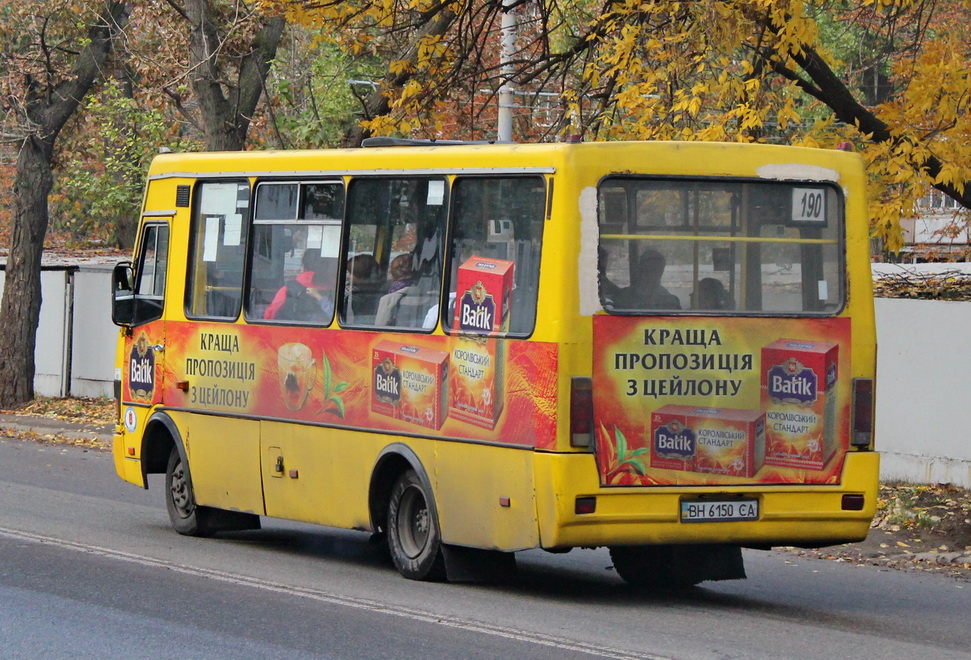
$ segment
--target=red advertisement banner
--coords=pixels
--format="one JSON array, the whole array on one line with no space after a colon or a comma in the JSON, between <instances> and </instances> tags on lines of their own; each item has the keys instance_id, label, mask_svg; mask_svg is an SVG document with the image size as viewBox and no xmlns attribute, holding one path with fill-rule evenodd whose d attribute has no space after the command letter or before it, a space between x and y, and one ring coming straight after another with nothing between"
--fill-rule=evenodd
<instances>
[{"instance_id":1,"label":"red advertisement banner","mask_svg":"<svg viewBox=\"0 0 971 660\"><path fill-rule=\"evenodd\" d=\"M594 403L598 464L603 485L683 485L837 483L848 442L850 411L850 319L723 319L658 317L646 318L601 315L594 318Z\"/></svg>"},{"instance_id":2,"label":"red advertisement banner","mask_svg":"<svg viewBox=\"0 0 971 660\"><path fill-rule=\"evenodd\" d=\"M199 323L166 323L164 330L164 352L154 353L145 347L162 342L162 325L138 329L126 350L133 353L134 372L126 364L125 393L127 400L162 402L173 407L352 427L367 430L440 436L550 449L555 445L557 377L557 349L555 344L479 337L393 334L302 328ZM148 370L153 371L154 392L145 390Z\"/></svg>"}]
</instances>

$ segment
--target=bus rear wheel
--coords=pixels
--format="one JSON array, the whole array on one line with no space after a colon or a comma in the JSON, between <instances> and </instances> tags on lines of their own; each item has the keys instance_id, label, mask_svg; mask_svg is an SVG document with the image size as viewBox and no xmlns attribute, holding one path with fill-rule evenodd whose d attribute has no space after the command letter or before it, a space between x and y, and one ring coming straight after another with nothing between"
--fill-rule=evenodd
<instances>
[{"instance_id":1,"label":"bus rear wheel","mask_svg":"<svg viewBox=\"0 0 971 660\"><path fill-rule=\"evenodd\" d=\"M441 537L438 523L432 505L432 494L414 470L407 470L399 478L392 489L388 506L387 537L389 551L396 568L406 578L415 580L438 581L445 579L445 566L441 546Z\"/></svg>"},{"instance_id":2,"label":"bus rear wheel","mask_svg":"<svg viewBox=\"0 0 971 660\"><path fill-rule=\"evenodd\" d=\"M705 581L742 579L746 578L740 546L714 544L707 545L610 546L610 553L614 566L621 578L633 586L657 589L679 589L688 588Z\"/></svg>"},{"instance_id":3,"label":"bus rear wheel","mask_svg":"<svg viewBox=\"0 0 971 660\"><path fill-rule=\"evenodd\" d=\"M167 511L173 528L180 534L201 537L213 535L214 530L210 522L210 510L206 507L200 507L196 505L192 486L188 471L177 449L173 447L167 465L165 486Z\"/></svg>"},{"instance_id":4,"label":"bus rear wheel","mask_svg":"<svg viewBox=\"0 0 971 660\"><path fill-rule=\"evenodd\" d=\"M633 586L657 589L671 589L688 588L704 580L689 570L684 570L683 563L676 560L675 554L676 550L675 546L618 546L610 548L610 555L617 573L624 581ZM680 564L681 570L676 570Z\"/></svg>"}]
</instances>

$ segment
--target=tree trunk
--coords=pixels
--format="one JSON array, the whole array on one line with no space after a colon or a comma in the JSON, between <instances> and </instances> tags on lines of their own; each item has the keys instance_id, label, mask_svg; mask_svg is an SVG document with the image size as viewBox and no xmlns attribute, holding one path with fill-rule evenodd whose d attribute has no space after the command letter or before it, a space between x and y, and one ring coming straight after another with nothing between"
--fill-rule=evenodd
<instances>
[{"instance_id":1,"label":"tree trunk","mask_svg":"<svg viewBox=\"0 0 971 660\"><path fill-rule=\"evenodd\" d=\"M18 158L14 189L14 220L11 245L7 262L3 297L0 303L0 346L4 347L0 355L0 407L13 407L33 399L34 356L41 301L40 270L44 239L48 223L47 198L53 184L49 146L36 140L28 140L21 150Z\"/></svg>"},{"instance_id":2,"label":"tree trunk","mask_svg":"<svg viewBox=\"0 0 971 660\"><path fill-rule=\"evenodd\" d=\"M112 238L116 247L130 252L134 247L140 215L137 208L132 208L127 212L119 212L114 218L112 225ZM125 149L122 156L128 165L125 169L125 174L115 173L113 181L120 188L130 189L134 185L140 185L141 177L137 178L138 184L132 180L132 172L140 169L138 156L129 149ZM124 98L134 101L135 97L135 73L130 65L126 61L118 70L113 77L121 83L121 92ZM128 117L121 119L116 119L116 129L124 138L126 144L133 144L132 139L137 129Z\"/></svg>"},{"instance_id":3,"label":"tree trunk","mask_svg":"<svg viewBox=\"0 0 971 660\"><path fill-rule=\"evenodd\" d=\"M794 82L806 93L816 98L829 107L837 119L849 125L855 126L874 143L881 143L904 139L893 133L890 127L871 110L859 102L820 55L810 48L804 48L802 52L791 56L807 76L807 80L786 67L776 59L773 66L777 73ZM971 182L962 182L957 184L945 183L936 183L932 186L952 198L966 208L971 208ZM924 170L931 179L938 177L944 165L937 157L930 155L925 161L913 161L914 168Z\"/></svg>"},{"instance_id":4,"label":"tree trunk","mask_svg":"<svg viewBox=\"0 0 971 660\"><path fill-rule=\"evenodd\" d=\"M221 50L220 38L214 20L210 0L187 0L184 5L186 18L189 22L190 78L194 95L198 103L207 151L238 151L244 148L250 122L262 93L271 62L275 56L286 23L283 16L270 17L254 37L250 52L238 60L238 80L235 86L228 85L226 72L221 70L217 57Z\"/></svg>"},{"instance_id":5,"label":"tree trunk","mask_svg":"<svg viewBox=\"0 0 971 660\"><path fill-rule=\"evenodd\" d=\"M113 241L117 248L128 251L134 248L138 225L139 217L136 213L121 213L115 217L113 225Z\"/></svg>"},{"instance_id":6,"label":"tree trunk","mask_svg":"<svg viewBox=\"0 0 971 660\"><path fill-rule=\"evenodd\" d=\"M0 408L17 407L33 398L34 356L41 301L41 258L49 219L47 210L48 196L53 184L51 167L56 139L61 130L104 69L114 35L126 25L131 9L127 2L113 1L106 3L100 22L87 32L87 45L77 54L70 71L48 70L47 85L37 85L29 94L24 105L25 123L33 129L21 146L15 178L13 232L6 268L3 296L0 302Z\"/></svg>"},{"instance_id":7,"label":"tree trunk","mask_svg":"<svg viewBox=\"0 0 971 660\"><path fill-rule=\"evenodd\" d=\"M371 130L362 126L362 122L389 113L391 109L390 100L385 89L400 89L415 75L407 68L396 74L389 73L384 80L384 89L378 89L371 93L366 99L362 100L362 111L354 116L349 124L345 129L341 144L345 148L360 147L363 140L371 136ZM452 26L457 18L455 13L443 5L435 14L429 14L427 22L417 31L414 39L408 48L397 60L412 61L417 58L422 39L426 37L444 35Z\"/></svg>"}]
</instances>

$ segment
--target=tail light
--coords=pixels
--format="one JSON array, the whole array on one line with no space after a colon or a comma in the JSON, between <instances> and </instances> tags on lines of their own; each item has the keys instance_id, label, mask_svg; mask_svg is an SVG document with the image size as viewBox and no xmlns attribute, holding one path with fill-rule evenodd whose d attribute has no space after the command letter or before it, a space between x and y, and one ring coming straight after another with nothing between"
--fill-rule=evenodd
<instances>
[{"instance_id":1,"label":"tail light","mask_svg":"<svg viewBox=\"0 0 971 660\"><path fill-rule=\"evenodd\" d=\"M593 443L593 415L592 378L576 377L571 380L570 417L571 447L591 447Z\"/></svg>"},{"instance_id":2,"label":"tail light","mask_svg":"<svg viewBox=\"0 0 971 660\"><path fill-rule=\"evenodd\" d=\"M851 444L855 447L866 448L870 446L873 440L874 406L874 391L872 379L857 378L853 380L853 414Z\"/></svg>"},{"instance_id":3,"label":"tail light","mask_svg":"<svg viewBox=\"0 0 971 660\"><path fill-rule=\"evenodd\" d=\"M575 513L579 515L596 513L596 497L584 496L578 496L575 501Z\"/></svg>"}]
</instances>

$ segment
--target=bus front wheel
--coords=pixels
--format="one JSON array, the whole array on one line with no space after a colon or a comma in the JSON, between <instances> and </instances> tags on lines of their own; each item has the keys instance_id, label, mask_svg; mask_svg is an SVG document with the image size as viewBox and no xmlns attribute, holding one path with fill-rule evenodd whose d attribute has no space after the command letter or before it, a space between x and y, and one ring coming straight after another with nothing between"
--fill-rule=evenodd
<instances>
[{"instance_id":1,"label":"bus front wheel","mask_svg":"<svg viewBox=\"0 0 971 660\"><path fill-rule=\"evenodd\" d=\"M210 536L214 531L209 520L209 510L205 507L200 507L196 505L192 486L188 471L182 460L177 448L173 447L169 459L166 472L166 506L171 523L174 529L180 534L191 536Z\"/></svg>"},{"instance_id":2,"label":"bus front wheel","mask_svg":"<svg viewBox=\"0 0 971 660\"><path fill-rule=\"evenodd\" d=\"M433 495L414 470L407 470L399 478L392 489L388 508L387 539L390 554L397 570L406 578L415 580L438 581L445 579L445 566L441 546L441 537L438 522L431 504Z\"/></svg>"}]
</instances>

